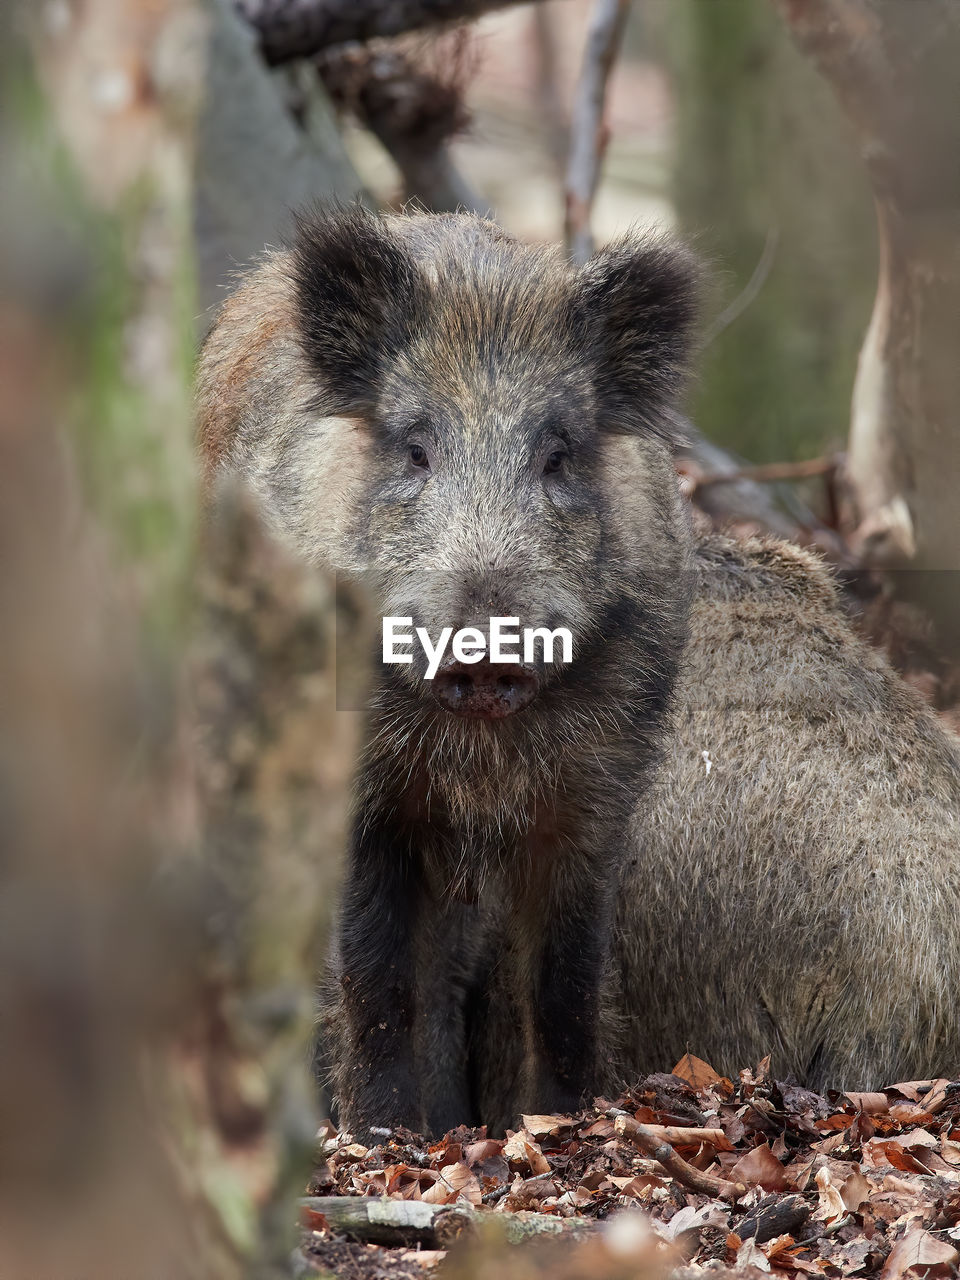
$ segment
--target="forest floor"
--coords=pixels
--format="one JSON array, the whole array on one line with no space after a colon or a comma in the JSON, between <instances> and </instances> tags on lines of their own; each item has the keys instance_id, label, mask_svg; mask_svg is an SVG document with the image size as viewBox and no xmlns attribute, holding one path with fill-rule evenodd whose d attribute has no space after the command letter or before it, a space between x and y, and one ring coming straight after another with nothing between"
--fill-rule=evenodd
<instances>
[{"instance_id":1,"label":"forest floor","mask_svg":"<svg viewBox=\"0 0 960 1280\"><path fill-rule=\"evenodd\" d=\"M881 1280L936 1280L957 1275L960 1258L960 1081L904 1082L874 1093L819 1093L768 1079L765 1063L731 1081L689 1055L668 1074L655 1074L614 1102L602 1099L576 1116L528 1115L503 1139L488 1138L484 1129L459 1128L432 1143L404 1131L375 1133L369 1147L360 1135L328 1133L304 1209L300 1256L305 1275L316 1269L354 1280L402 1280L427 1273L466 1280L521 1280L544 1275L564 1280L681 1276L683 1280L729 1272L748 1277L877 1277ZM383 1231L344 1228L341 1197L384 1197L422 1205L404 1225L388 1229L394 1247L372 1243ZM525 1222L534 1241L520 1250L508 1243Z\"/></svg>"}]
</instances>

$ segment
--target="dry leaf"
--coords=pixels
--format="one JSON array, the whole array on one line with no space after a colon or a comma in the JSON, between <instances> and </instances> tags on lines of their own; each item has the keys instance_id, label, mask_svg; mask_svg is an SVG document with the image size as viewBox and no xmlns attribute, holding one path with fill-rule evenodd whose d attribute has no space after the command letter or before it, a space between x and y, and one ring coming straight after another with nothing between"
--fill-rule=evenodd
<instances>
[{"instance_id":1,"label":"dry leaf","mask_svg":"<svg viewBox=\"0 0 960 1280\"><path fill-rule=\"evenodd\" d=\"M921 1104L929 1114L934 1115L938 1113L946 1102L951 1091L952 1081L945 1079L938 1079L932 1083L931 1087L921 1098Z\"/></svg>"},{"instance_id":2,"label":"dry leaf","mask_svg":"<svg viewBox=\"0 0 960 1280\"><path fill-rule=\"evenodd\" d=\"M368 1155L369 1148L357 1143L352 1143L339 1148L336 1153L337 1158L339 1163L350 1161L358 1161L363 1159Z\"/></svg>"},{"instance_id":3,"label":"dry leaf","mask_svg":"<svg viewBox=\"0 0 960 1280\"><path fill-rule=\"evenodd\" d=\"M896 1142L905 1150L911 1151L918 1148L936 1148L939 1144L939 1139L924 1129L918 1128L897 1136Z\"/></svg>"},{"instance_id":4,"label":"dry leaf","mask_svg":"<svg viewBox=\"0 0 960 1280\"><path fill-rule=\"evenodd\" d=\"M615 1131L613 1121L606 1117L602 1117L581 1131L583 1137L597 1136L608 1138L615 1136Z\"/></svg>"},{"instance_id":5,"label":"dry leaf","mask_svg":"<svg viewBox=\"0 0 960 1280\"><path fill-rule=\"evenodd\" d=\"M557 1134L561 1128L572 1128L575 1122L571 1118L549 1115L531 1115L523 1114L521 1118L525 1129L536 1138L552 1134Z\"/></svg>"},{"instance_id":6,"label":"dry leaf","mask_svg":"<svg viewBox=\"0 0 960 1280\"><path fill-rule=\"evenodd\" d=\"M839 1264L844 1275L852 1275L864 1269L867 1259L875 1250L875 1244L864 1237L860 1237L843 1246L839 1254Z\"/></svg>"},{"instance_id":7,"label":"dry leaf","mask_svg":"<svg viewBox=\"0 0 960 1280\"><path fill-rule=\"evenodd\" d=\"M328 1234L330 1229L327 1219L323 1213L308 1207L302 1207L300 1210L300 1220L302 1225L307 1229L325 1234Z\"/></svg>"},{"instance_id":8,"label":"dry leaf","mask_svg":"<svg viewBox=\"0 0 960 1280\"><path fill-rule=\"evenodd\" d=\"M941 1078L935 1080L904 1082L895 1084L892 1089L915 1102L920 1103L929 1114L935 1114L943 1104L950 1090L951 1080Z\"/></svg>"},{"instance_id":9,"label":"dry leaf","mask_svg":"<svg viewBox=\"0 0 960 1280\"><path fill-rule=\"evenodd\" d=\"M687 1052L680 1060L673 1069L671 1074L686 1081L696 1089L704 1089L717 1082L722 1078L717 1073L707 1062Z\"/></svg>"},{"instance_id":10,"label":"dry leaf","mask_svg":"<svg viewBox=\"0 0 960 1280\"><path fill-rule=\"evenodd\" d=\"M946 1267L952 1265L960 1256L957 1250L947 1243L938 1239L922 1228L915 1227L910 1230L893 1247L882 1270L880 1280L897 1280L909 1270L925 1270L932 1267Z\"/></svg>"},{"instance_id":11,"label":"dry leaf","mask_svg":"<svg viewBox=\"0 0 960 1280\"><path fill-rule=\"evenodd\" d=\"M653 1186L669 1186L669 1180L652 1175L638 1175L631 1178L616 1178L612 1177L608 1180L618 1185L619 1195L637 1199L644 1199L647 1191Z\"/></svg>"},{"instance_id":12,"label":"dry leaf","mask_svg":"<svg viewBox=\"0 0 960 1280\"><path fill-rule=\"evenodd\" d=\"M767 1143L754 1148L733 1165L726 1175L732 1180L740 1181L749 1185L758 1185L768 1191L781 1191L795 1188L784 1167L771 1150Z\"/></svg>"},{"instance_id":13,"label":"dry leaf","mask_svg":"<svg viewBox=\"0 0 960 1280\"><path fill-rule=\"evenodd\" d=\"M509 1161L527 1164L534 1174L546 1173L550 1172L550 1165L530 1133L525 1130L521 1130L514 1134L508 1133L508 1138L504 1144L502 1154Z\"/></svg>"},{"instance_id":14,"label":"dry leaf","mask_svg":"<svg viewBox=\"0 0 960 1280\"><path fill-rule=\"evenodd\" d=\"M730 1212L729 1206L715 1202L705 1205L698 1209L690 1205L685 1206L679 1210L662 1229L662 1233L668 1240L675 1240L686 1232L696 1230L703 1226L725 1227L729 1224Z\"/></svg>"},{"instance_id":15,"label":"dry leaf","mask_svg":"<svg viewBox=\"0 0 960 1280\"><path fill-rule=\"evenodd\" d=\"M813 1219L828 1222L844 1216L847 1211L840 1189L835 1185L827 1168L821 1168L816 1172L815 1179L818 1188L819 1202L818 1207L812 1215Z\"/></svg>"},{"instance_id":16,"label":"dry leaf","mask_svg":"<svg viewBox=\"0 0 960 1280\"><path fill-rule=\"evenodd\" d=\"M869 1195L871 1190L871 1186L868 1180L859 1169L855 1169L843 1182L838 1190L845 1209L850 1212L856 1212Z\"/></svg>"},{"instance_id":17,"label":"dry leaf","mask_svg":"<svg viewBox=\"0 0 960 1280\"><path fill-rule=\"evenodd\" d=\"M460 1162L442 1167L436 1182L421 1194L421 1199L427 1203L442 1204L452 1203L458 1200L464 1200L473 1205L479 1205L483 1196L478 1179L465 1163Z\"/></svg>"},{"instance_id":18,"label":"dry leaf","mask_svg":"<svg viewBox=\"0 0 960 1280\"><path fill-rule=\"evenodd\" d=\"M890 1087L890 1091L899 1093L915 1102L919 1102L921 1095L921 1091L928 1092L933 1083L932 1081L915 1081L911 1082L899 1082Z\"/></svg>"},{"instance_id":19,"label":"dry leaf","mask_svg":"<svg viewBox=\"0 0 960 1280\"><path fill-rule=\"evenodd\" d=\"M915 1157L905 1150L901 1140L874 1138L863 1144L862 1151L863 1163L872 1168L884 1168L888 1165L902 1172L927 1172L925 1166Z\"/></svg>"},{"instance_id":20,"label":"dry leaf","mask_svg":"<svg viewBox=\"0 0 960 1280\"><path fill-rule=\"evenodd\" d=\"M399 1261L409 1266L417 1266L427 1269L436 1266L446 1258L447 1250L428 1250L407 1248L409 1249L398 1249L395 1255Z\"/></svg>"},{"instance_id":21,"label":"dry leaf","mask_svg":"<svg viewBox=\"0 0 960 1280\"><path fill-rule=\"evenodd\" d=\"M774 1265L784 1269L801 1271L807 1274L823 1275L821 1266L797 1256L798 1249L794 1237L789 1234L785 1234L759 1247Z\"/></svg>"},{"instance_id":22,"label":"dry leaf","mask_svg":"<svg viewBox=\"0 0 960 1280\"><path fill-rule=\"evenodd\" d=\"M735 1265L736 1270L744 1270L750 1267L754 1267L760 1270L769 1272L771 1268L771 1263L752 1237L742 1243L737 1250Z\"/></svg>"},{"instance_id":23,"label":"dry leaf","mask_svg":"<svg viewBox=\"0 0 960 1280\"><path fill-rule=\"evenodd\" d=\"M844 1096L850 1100L857 1109L868 1115L880 1115L886 1113L889 1109L889 1102L885 1094L877 1092L857 1093L847 1091Z\"/></svg>"}]
</instances>

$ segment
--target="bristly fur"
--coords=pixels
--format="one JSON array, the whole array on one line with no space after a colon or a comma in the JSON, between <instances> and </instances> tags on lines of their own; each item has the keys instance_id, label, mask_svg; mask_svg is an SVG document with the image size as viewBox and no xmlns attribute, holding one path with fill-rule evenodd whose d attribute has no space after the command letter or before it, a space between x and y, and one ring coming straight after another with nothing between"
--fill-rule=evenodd
<instances>
[{"instance_id":1,"label":"bristly fur","mask_svg":"<svg viewBox=\"0 0 960 1280\"><path fill-rule=\"evenodd\" d=\"M392 238L383 234L379 221L359 204L334 216L296 217L297 235L289 256L301 344L322 381L327 410L345 414L369 409L385 368L411 343L419 317L429 315L428 285L408 253Z\"/></svg>"},{"instance_id":2,"label":"bristly fur","mask_svg":"<svg viewBox=\"0 0 960 1280\"><path fill-rule=\"evenodd\" d=\"M570 1109L616 1074L671 1066L681 1044L729 1071L773 1048L786 1069L817 1084L960 1068L960 1035L944 992L960 988L957 746L883 664L852 636L816 557L775 544L700 543L695 552L669 452L673 409L692 339L696 271L684 249L631 236L576 270L553 250L524 247L490 222L466 215L381 217L356 209L305 220L294 248L267 258L226 306L205 347L199 380L199 433L208 473L226 467L245 476L278 533L311 562L367 575L384 612L410 616L432 634L500 615L575 632L574 662L539 672L540 694L522 713L496 724L455 719L430 698L421 663L383 669L370 712L341 917L323 1017L342 1123L444 1129L468 1120L503 1128L523 1110ZM899 848L929 848L923 892L896 867ZM566 457L561 479L546 480L541 459L555 449ZM902 1009L881 997L900 975L910 996ZM924 954L904 958L910 928L924 938ZM898 926L871 930L868 912L887 912ZM857 975L871 973L870 1000L855 999ZM411 442L429 456L429 473L410 464ZM687 641L678 713L670 711ZM904 787L890 783L903 760Z\"/></svg>"},{"instance_id":3,"label":"bristly fur","mask_svg":"<svg viewBox=\"0 0 960 1280\"><path fill-rule=\"evenodd\" d=\"M670 1066L689 1049L728 1075L770 1053L775 1070L817 1089L879 1089L898 1080L960 1074L960 745L927 705L849 625L833 579L817 555L770 540L733 541L715 536L697 551L700 581L678 696L677 726L647 804L637 808L632 821L631 856L624 868L609 1001L622 1016L622 1039L609 1058L628 1080Z\"/></svg>"},{"instance_id":4,"label":"bristly fur","mask_svg":"<svg viewBox=\"0 0 960 1280\"><path fill-rule=\"evenodd\" d=\"M390 362L423 335L428 344L444 318L452 342L474 346L489 368L509 357L510 347L563 342L578 348L589 368L607 430L665 430L664 410L675 400L686 372L696 313L697 264L683 246L647 235L627 236L595 257L579 275L561 272L559 255L553 250L530 251L502 234L494 224L453 215L445 225L400 226L357 206L329 215L299 218L290 263L303 346L322 380L331 411L346 413L368 408Z\"/></svg>"},{"instance_id":5,"label":"bristly fur","mask_svg":"<svg viewBox=\"0 0 960 1280\"><path fill-rule=\"evenodd\" d=\"M582 300L599 397L608 430L636 431L638 408L644 428L673 435L666 412L674 402L685 378L697 313L696 283L699 269L691 254L680 247L660 240L625 237L589 262L583 271Z\"/></svg>"}]
</instances>

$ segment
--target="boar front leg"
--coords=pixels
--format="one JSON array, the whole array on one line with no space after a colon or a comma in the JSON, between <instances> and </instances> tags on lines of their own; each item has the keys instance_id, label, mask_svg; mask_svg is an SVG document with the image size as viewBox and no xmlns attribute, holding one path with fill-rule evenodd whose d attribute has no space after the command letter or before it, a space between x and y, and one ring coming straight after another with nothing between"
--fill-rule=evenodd
<instances>
[{"instance_id":1,"label":"boar front leg","mask_svg":"<svg viewBox=\"0 0 960 1280\"><path fill-rule=\"evenodd\" d=\"M554 893L551 915L546 924L534 1005L534 1024L541 1057L539 1076L542 1099L536 1103L547 1111L574 1112L599 1086L599 1014L601 982L610 938L611 922L610 895L605 886L585 877L565 881L562 893Z\"/></svg>"},{"instance_id":2,"label":"boar front leg","mask_svg":"<svg viewBox=\"0 0 960 1280\"><path fill-rule=\"evenodd\" d=\"M423 1128L423 1111L415 1058L414 1035L416 1000L414 935L423 891L420 864L409 842L383 815L361 811L356 821L340 924L339 957L346 1034L338 1037L343 1061L337 1064L336 1075L340 1083L340 1122L365 1141L369 1126Z\"/></svg>"}]
</instances>

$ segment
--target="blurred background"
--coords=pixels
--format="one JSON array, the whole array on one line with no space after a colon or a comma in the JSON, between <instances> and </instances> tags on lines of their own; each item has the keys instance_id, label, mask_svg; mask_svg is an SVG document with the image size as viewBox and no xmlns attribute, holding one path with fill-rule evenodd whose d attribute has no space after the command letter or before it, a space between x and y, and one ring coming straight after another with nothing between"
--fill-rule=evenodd
<instances>
[{"instance_id":1,"label":"blurred background","mask_svg":"<svg viewBox=\"0 0 960 1280\"><path fill-rule=\"evenodd\" d=\"M854 616L947 720L959 725L957 574L960 570L960 6L953 0L42 0L0 6L0 1160L0 1275L33 1280L288 1276L296 1194L304 1187L321 1115L308 1068L314 993L334 900L359 723L334 707L335 609L347 620L336 675L362 691L364 602L292 561L229 484L202 494L192 455L191 378L198 344L241 265L289 232L291 210L318 199L488 211L521 238L565 243L575 259L637 223L671 226L692 241L710 268L702 351L676 467L700 520L741 531L771 531L821 548L842 575Z\"/></svg>"},{"instance_id":2,"label":"blurred background","mask_svg":"<svg viewBox=\"0 0 960 1280\"><path fill-rule=\"evenodd\" d=\"M743 312L709 343L690 407L690 414L709 437L759 463L804 458L844 447L857 356L872 305L877 269L874 204L854 133L826 83L799 49L769 0L655 0L631 6L608 85L605 119L609 134L592 219L594 236L604 243L638 223L671 226L691 238L714 271L711 319L716 319L761 272ZM569 126L591 13L591 0L550 0L487 14L471 26L462 97L467 120L449 148L457 169L505 226L522 238L555 242L562 239ZM396 203L404 183L388 152L353 119L343 135L358 171L379 202Z\"/></svg>"}]
</instances>

